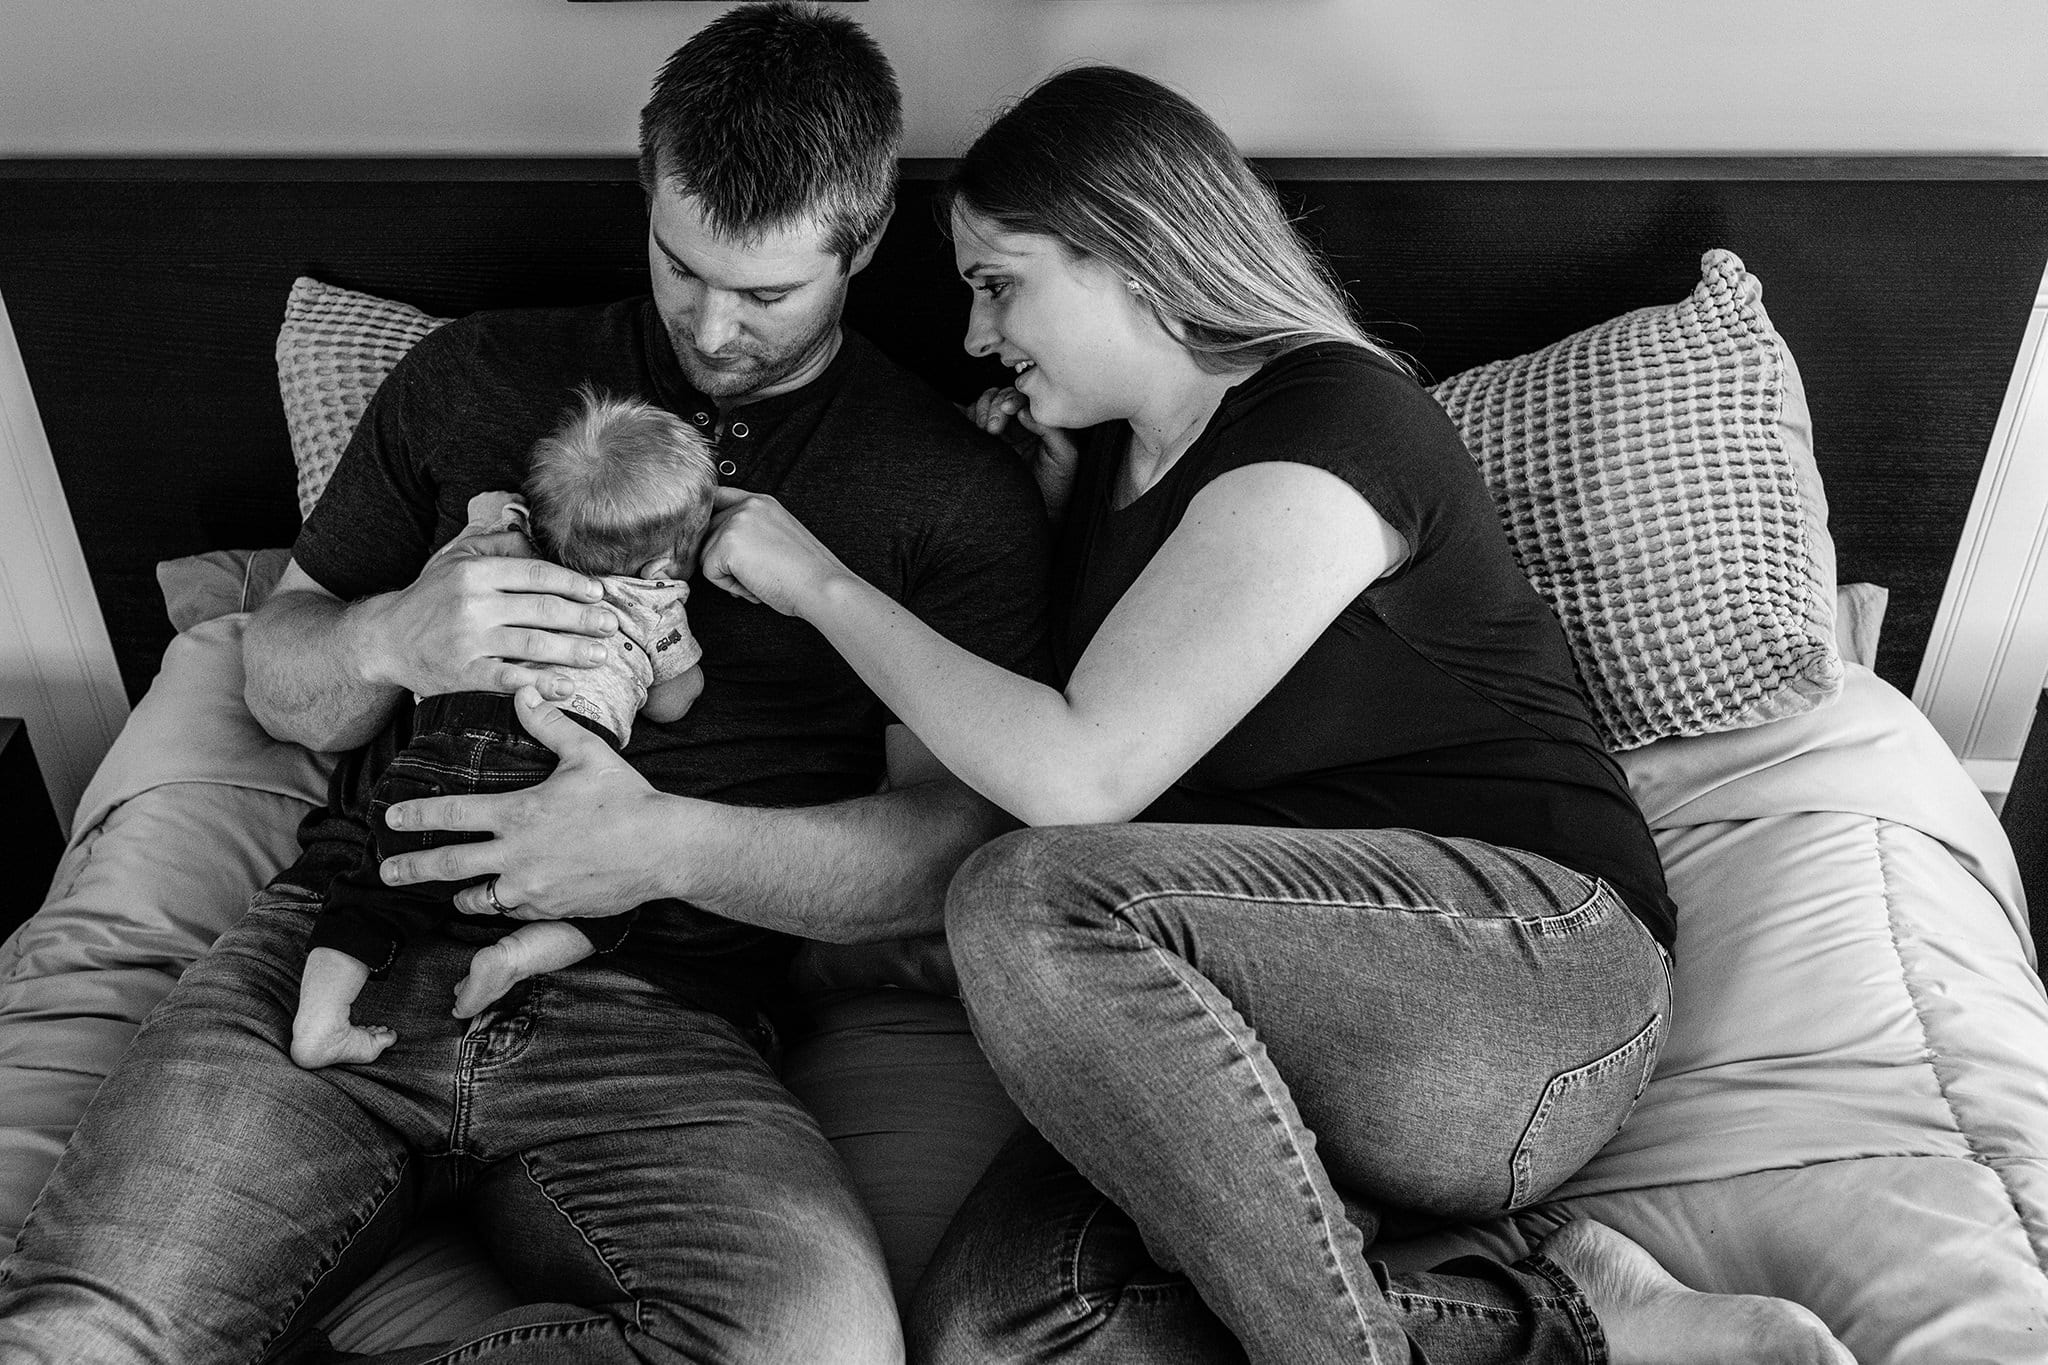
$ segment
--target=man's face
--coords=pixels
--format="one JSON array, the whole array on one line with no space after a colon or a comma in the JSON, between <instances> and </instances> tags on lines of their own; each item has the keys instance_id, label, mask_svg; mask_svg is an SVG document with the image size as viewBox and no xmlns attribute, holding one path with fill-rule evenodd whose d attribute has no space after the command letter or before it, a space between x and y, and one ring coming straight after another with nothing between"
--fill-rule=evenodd
<instances>
[{"instance_id":1,"label":"man's face","mask_svg":"<svg viewBox=\"0 0 2048 1365\"><path fill-rule=\"evenodd\" d=\"M866 262L868 251L859 254L848 271L827 247L825 230L817 225L772 230L744 243L712 231L695 197L681 193L664 179L650 202L649 256L655 301L683 373L701 392L722 402L744 401L793 390L815 378L837 353L840 319L851 274Z\"/></svg>"}]
</instances>

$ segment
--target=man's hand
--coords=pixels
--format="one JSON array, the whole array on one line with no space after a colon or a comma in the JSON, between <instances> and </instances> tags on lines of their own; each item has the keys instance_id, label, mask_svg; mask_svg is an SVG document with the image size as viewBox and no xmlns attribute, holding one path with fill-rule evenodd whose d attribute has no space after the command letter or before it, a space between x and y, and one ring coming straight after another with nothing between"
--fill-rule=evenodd
<instances>
[{"instance_id":1,"label":"man's hand","mask_svg":"<svg viewBox=\"0 0 2048 1365\"><path fill-rule=\"evenodd\" d=\"M365 670L371 680L425 695L459 691L513 692L524 686L535 686L557 700L573 694L574 684L558 670L588 668L604 661L606 647L601 638L617 628L612 610L601 605L600 585L588 577L544 560L468 553L431 559L410 587L363 602L353 625L365 648Z\"/></svg>"},{"instance_id":2,"label":"man's hand","mask_svg":"<svg viewBox=\"0 0 2048 1365\"><path fill-rule=\"evenodd\" d=\"M385 817L394 829L439 829L489 833L490 839L395 856L384 861L381 874L388 885L496 877L495 883L467 887L454 898L457 909L470 914L497 913L490 894L513 916L527 920L616 914L653 899L676 894L660 877L677 852L675 845L651 833L682 798L664 797L605 743L528 687L519 688L515 710L526 729L560 757L557 770L541 783L518 792L429 798L393 804Z\"/></svg>"}]
</instances>

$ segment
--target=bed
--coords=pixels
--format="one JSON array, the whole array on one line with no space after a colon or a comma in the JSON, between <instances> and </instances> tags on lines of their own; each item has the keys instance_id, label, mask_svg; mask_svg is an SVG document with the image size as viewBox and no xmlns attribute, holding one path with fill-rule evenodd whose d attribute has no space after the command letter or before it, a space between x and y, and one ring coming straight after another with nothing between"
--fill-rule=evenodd
<instances>
[{"instance_id":1,"label":"bed","mask_svg":"<svg viewBox=\"0 0 2048 1365\"><path fill-rule=\"evenodd\" d=\"M2048 173L2039 162L1710 162L1292 162L1267 166L1386 338L1413 357L1476 448L1527 568L1566 620L1604 726L1657 836L1680 912L1673 1033L1636 1110L1601 1155L1544 1203L1476 1228L1417 1232L1379 1254L1416 1264L1474 1244L1509 1253L1576 1211L1619 1226L1695 1287L1786 1295L1817 1310L1862 1362L2048 1361L2048 1017L2019 877L1997 819L1907 697L2048 250ZM0 946L0 1238L12 1238L83 1107L142 1017L293 849L296 821L322 789L323 760L264 735L240 704L239 633L290 545L309 468L385 365L374 343L476 307L621 297L645 287L638 194L627 161L0 163L0 279L135 711L87 790L44 909ZM792 1050L787 1077L831 1133L877 1217L899 1291L912 1284L948 1214L1017 1118L977 1055L936 942L807 953L797 969L818 1023ZM926 207L936 166L914 162L882 253L856 286L850 322L960 399L988 380L957 346L963 298ZM432 1339L510 1303L480 1248L453 1215L425 1226L330 1322L336 1343L358 1351Z\"/></svg>"}]
</instances>

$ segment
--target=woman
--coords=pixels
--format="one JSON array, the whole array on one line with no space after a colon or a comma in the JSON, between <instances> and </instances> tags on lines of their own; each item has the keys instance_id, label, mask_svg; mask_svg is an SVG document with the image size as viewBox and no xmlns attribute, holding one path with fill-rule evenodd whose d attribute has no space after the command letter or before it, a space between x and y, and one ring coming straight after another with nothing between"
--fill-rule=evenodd
<instances>
[{"instance_id":1,"label":"woman","mask_svg":"<svg viewBox=\"0 0 2048 1365\"><path fill-rule=\"evenodd\" d=\"M1024 437L1062 528L1063 690L1031 683L957 649L843 569L769 499L727 493L704 562L713 582L814 623L953 772L1028 825L977 853L952 884L948 933L979 1039L1032 1126L998 1158L948 1234L913 1312L912 1339L927 1359L1284 1362L1582 1360L1848 1361L1816 1318L1783 1301L1692 1294L1618 1233L1574 1222L1514 1266L1467 1257L1429 1274L1389 1274L1365 1259L1385 1216L1474 1219L1540 1200L1612 1136L1647 1081L1666 1019L1672 915L1653 843L1616 767L1599 746L1559 627L1517 569L1489 497L1444 413L1353 320L1340 293L1218 128L1184 99L1131 72L1092 67L1054 76L993 124L958 165L948 195L958 263L975 294L966 345L1017 374L975 406L985 428Z\"/></svg>"}]
</instances>

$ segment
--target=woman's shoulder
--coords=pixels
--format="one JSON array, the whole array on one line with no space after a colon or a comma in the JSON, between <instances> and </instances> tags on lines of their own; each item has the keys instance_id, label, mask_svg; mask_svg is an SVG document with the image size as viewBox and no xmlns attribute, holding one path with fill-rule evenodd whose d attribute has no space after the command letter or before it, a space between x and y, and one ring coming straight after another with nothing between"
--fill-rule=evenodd
<instances>
[{"instance_id":1,"label":"woman's shoulder","mask_svg":"<svg viewBox=\"0 0 2048 1365\"><path fill-rule=\"evenodd\" d=\"M1225 434L1258 441L1310 442L1317 446L1385 447L1389 445L1463 455L1465 449L1453 423L1435 399L1398 362L1353 343L1330 341L1305 345L1271 360L1225 395L1218 427Z\"/></svg>"},{"instance_id":2,"label":"woman's shoulder","mask_svg":"<svg viewBox=\"0 0 2048 1365\"><path fill-rule=\"evenodd\" d=\"M1432 426L1446 419L1441 408L1422 386L1394 360L1350 342L1324 341L1302 346L1272 359L1229 391L1221 408L1228 424L1254 419L1405 425L1416 420Z\"/></svg>"},{"instance_id":3,"label":"woman's shoulder","mask_svg":"<svg viewBox=\"0 0 2048 1365\"><path fill-rule=\"evenodd\" d=\"M1244 465L1276 461L1317 466L1356 488L1377 513L1421 551L1437 543L1456 524L1495 525L1488 493L1455 425L1431 395L1397 363L1354 344L1331 342L1302 347L1273 360L1235 390L1226 402L1226 418L1203 464L1205 481Z\"/></svg>"}]
</instances>

